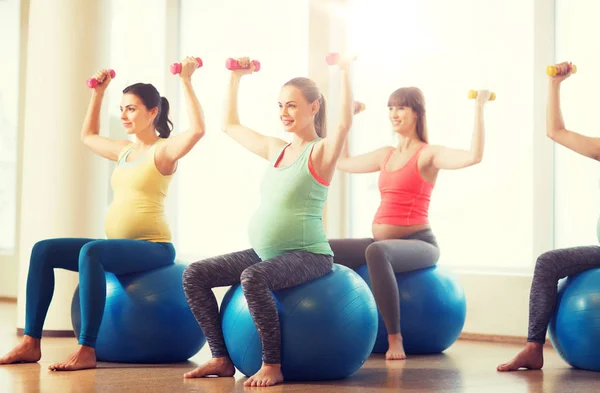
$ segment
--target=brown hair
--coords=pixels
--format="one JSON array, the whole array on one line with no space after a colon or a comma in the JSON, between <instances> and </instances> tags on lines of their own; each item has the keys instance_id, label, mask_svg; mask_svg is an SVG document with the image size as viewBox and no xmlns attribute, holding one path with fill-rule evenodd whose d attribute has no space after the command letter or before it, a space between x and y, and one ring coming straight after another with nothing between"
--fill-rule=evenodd
<instances>
[{"instance_id":1,"label":"brown hair","mask_svg":"<svg viewBox=\"0 0 600 393\"><path fill-rule=\"evenodd\" d=\"M415 87L405 87L398 89L391 94L388 100L388 107L410 107L417 115L417 123L416 128L417 134L420 140L428 144L428 134L426 118L426 113L424 96L421 90Z\"/></svg>"},{"instance_id":2,"label":"brown hair","mask_svg":"<svg viewBox=\"0 0 600 393\"><path fill-rule=\"evenodd\" d=\"M283 85L286 86L293 86L297 88L301 91L304 98L310 103L318 100L320 105L319 110L316 114L314 120L314 124L317 135L321 138L325 137L327 133L326 126L326 102L325 97L321 94L319 89L315 82L308 78L298 77L292 79Z\"/></svg>"}]
</instances>

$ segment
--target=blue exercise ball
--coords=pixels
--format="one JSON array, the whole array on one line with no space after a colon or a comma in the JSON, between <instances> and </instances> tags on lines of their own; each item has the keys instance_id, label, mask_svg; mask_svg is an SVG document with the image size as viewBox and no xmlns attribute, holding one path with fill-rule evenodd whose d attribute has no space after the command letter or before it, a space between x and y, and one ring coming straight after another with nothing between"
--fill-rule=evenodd
<instances>
[{"instance_id":1,"label":"blue exercise ball","mask_svg":"<svg viewBox=\"0 0 600 393\"><path fill-rule=\"evenodd\" d=\"M432 267L395 275L399 292L400 304L400 318L404 349L407 354L418 354L439 353L450 347L458 338L464 325L466 317L466 300L463 290L455 276L437 267ZM388 349L387 329L379 312L379 325L377 337L373 353L385 353ZM363 265L355 271L371 286L367 265Z\"/></svg>"},{"instance_id":2,"label":"blue exercise ball","mask_svg":"<svg viewBox=\"0 0 600 393\"><path fill-rule=\"evenodd\" d=\"M560 281L555 310L549 326L549 336L554 347L561 357L572 367L593 371L600 371L600 269L592 269Z\"/></svg>"},{"instance_id":3,"label":"blue exercise ball","mask_svg":"<svg viewBox=\"0 0 600 393\"><path fill-rule=\"evenodd\" d=\"M111 273L105 273L107 289L106 303L95 349L98 361L130 363L167 363L185 361L198 352L205 343L206 339L187 303L182 284L182 274L187 265L181 264L174 264L166 267L139 273L116 276ZM81 319L79 295L79 287L76 288L71 307L72 322L76 337L80 337Z\"/></svg>"},{"instance_id":4,"label":"blue exercise ball","mask_svg":"<svg viewBox=\"0 0 600 393\"><path fill-rule=\"evenodd\" d=\"M375 301L369 289L362 279L352 269L335 264L332 271L319 279L294 287L273 292L279 313L281 332L282 372L286 380L323 380L340 379L348 376L360 368L369 356L374 343L377 330L377 314ZM251 376L260 369L262 362L262 347L241 287L237 285L230 288L223 300L221 308L222 327L227 348L233 362L237 369L247 376Z\"/></svg>"}]
</instances>

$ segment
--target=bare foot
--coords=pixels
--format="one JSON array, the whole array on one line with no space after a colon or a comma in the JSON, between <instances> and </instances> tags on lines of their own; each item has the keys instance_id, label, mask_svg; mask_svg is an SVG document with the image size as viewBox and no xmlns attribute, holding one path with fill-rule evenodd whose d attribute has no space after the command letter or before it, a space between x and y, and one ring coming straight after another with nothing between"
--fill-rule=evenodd
<instances>
[{"instance_id":1,"label":"bare foot","mask_svg":"<svg viewBox=\"0 0 600 393\"><path fill-rule=\"evenodd\" d=\"M184 378L198 378L213 375L220 377L232 377L235 373L235 368L230 358L226 357L219 358L213 358L207 362L190 372L184 374Z\"/></svg>"},{"instance_id":2,"label":"bare foot","mask_svg":"<svg viewBox=\"0 0 600 393\"><path fill-rule=\"evenodd\" d=\"M386 353L386 360L402 360L406 359L406 355L403 346L403 340L401 334L388 334L389 349Z\"/></svg>"},{"instance_id":3,"label":"bare foot","mask_svg":"<svg viewBox=\"0 0 600 393\"><path fill-rule=\"evenodd\" d=\"M512 360L497 367L497 371L516 371L522 368L533 370L540 370L543 366L543 344L535 342L528 342L523 350L516 355Z\"/></svg>"},{"instance_id":4,"label":"bare foot","mask_svg":"<svg viewBox=\"0 0 600 393\"><path fill-rule=\"evenodd\" d=\"M13 349L0 359L0 365L16 363L33 363L39 361L41 357L40 339L38 339L25 335L20 343L16 345Z\"/></svg>"},{"instance_id":5,"label":"bare foot","mask_svg":"<svg viewBox=\"0 0 600 393\"><path fill-rule=\"evenodd\" d=\"M78 349L70 355L68 357L64 362L56 363L49 366L49 370L56 371L71 371L87 369L96 368L96 357L94 348L86 346L80 345Z\"/></svg>"},{"instance_id":6,"label":"bare foot","mask_svg":"<svg viewBox=\"0 0 600 393\"><path fill-rule=\"evenodd\" d=\"M274 385L283 382L283 375L281 371L281 364L266 364L264 362L260 370L246 381L244 382L244 386L261 387L273 386Z\"/></svg>"}]
</instances>

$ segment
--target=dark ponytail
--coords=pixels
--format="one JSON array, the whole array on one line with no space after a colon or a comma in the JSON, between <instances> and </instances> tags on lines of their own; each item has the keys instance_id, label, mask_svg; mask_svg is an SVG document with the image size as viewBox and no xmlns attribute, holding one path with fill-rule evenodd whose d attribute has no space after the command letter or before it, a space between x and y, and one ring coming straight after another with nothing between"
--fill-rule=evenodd
<instances>
[{"instance_id":1,"label":"dark ponytail","mask_svg":"<svg viewBox=\"0 0 600 393\"><path fill-rule=\"evenodd\" d=\"M319 111L316 113L314 121L316 133L321 138L325 138L327 135L326 103L325 97L322 94L319 99L320 107Z\"/></svg>"},{"instance_id":2,"label":"dark ponytail","mask_svg":"<svg viewBox=\"0 0 600 393\"><path fill-rule=\"evenodd\" d=\"M169 137L171 132L173 128L173 123L168 119L169 111L169 102L165 97L161 97L160 102L158 114L154 121L155 126L159 134L160 138L165 139Z\"/></svg>"},{"instance_id":3,"label":"dark ponytail","mask_svg":"<svg viewBox=\"0 0 600 393\"><path fill-rule=\"evenodd\" d=\"M123 94L134 94L141 100L148 110L158 108L158 113L154 120L154 125L159 134L160 138L165 139L169 137L173 127L173 123L169 119L169 102L165 97L161 97L157 89L151 84L137 83L127 87L123 90Z\"/></svg>"}]
</instances>

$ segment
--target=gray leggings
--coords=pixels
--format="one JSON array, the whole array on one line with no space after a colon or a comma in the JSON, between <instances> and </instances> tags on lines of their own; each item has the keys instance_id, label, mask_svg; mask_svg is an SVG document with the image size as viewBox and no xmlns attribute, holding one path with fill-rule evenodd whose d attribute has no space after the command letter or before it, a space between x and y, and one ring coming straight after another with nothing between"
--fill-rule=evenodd
<instances>
[{"instance_id":1,"label":"gray leggings","mask_svg":"<svg viewBox=\"0 0 600 393\"><path fill-rule=\"evenodd\" d=\"M559 279L591 269L600 267L600 246L585 246L554 250L544 253L537 259L530 293L529 310L529 317L528 342L544 343L548 325L552 316L556 302L557 286Z\"/></svg>"},{"instance_id":2,"label":"gray leggings","mask_svg":"<svg viewBox=\"0 0 600 393\"><path fill-rule=\"evenodd\" d=\"M217 301L212 291L214 287L227 286L241 283L242 288L252 317L261 340L264 364L281 364L280 343L280 327L276 303L270 291L292 287L321 277L331 271L333 264L332 256L300 251L287 252L281 256L262 262L253 249L249 249L191 263L183 273L183 284L188 303L207 339L213 358L229 357L223 336Z\"/></svg>"},{"instance_id":3,"label":"gray leggings","mask_svg":"<svg viewBox=\"0 0 600 393\"><path fill-rule=\"evenodd\" d=\"M372 290L379 310L385 323L388 334L395 334L400 333L400 313L399 296L395 273L401 273L434 266L439 258L439 250L435 237L429 228L415 233L401 239L395 239L376 241L370 238L358 239L340 239L330 240L330 245L335 255L334 262L355 269L367 262L371 282Z\"/></svg>"}]
</instances>

